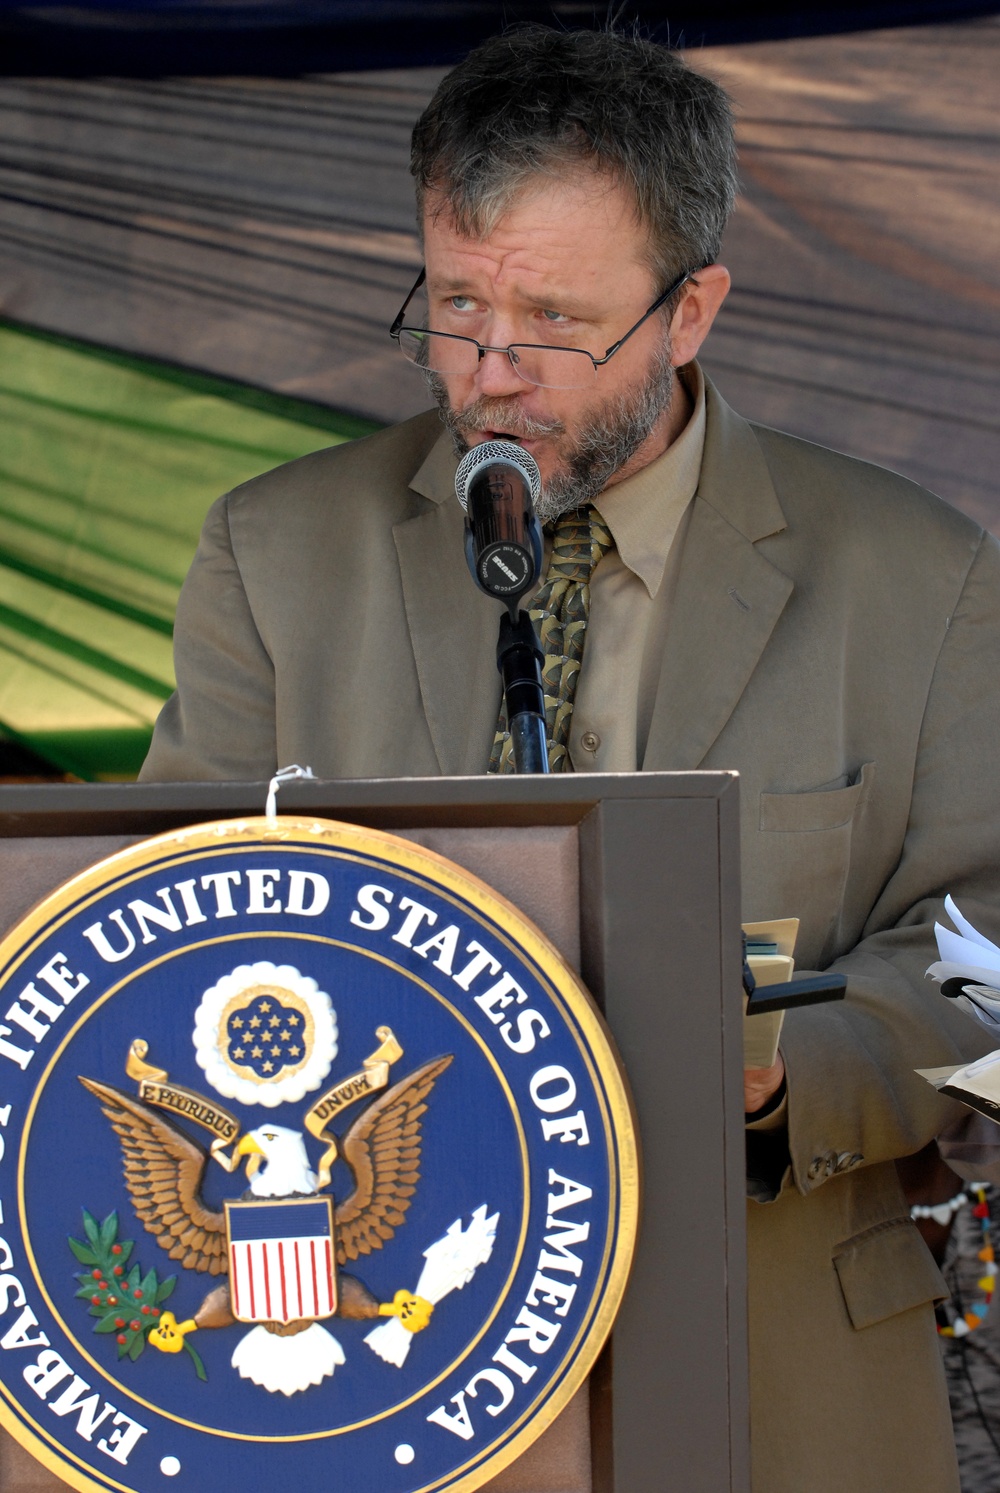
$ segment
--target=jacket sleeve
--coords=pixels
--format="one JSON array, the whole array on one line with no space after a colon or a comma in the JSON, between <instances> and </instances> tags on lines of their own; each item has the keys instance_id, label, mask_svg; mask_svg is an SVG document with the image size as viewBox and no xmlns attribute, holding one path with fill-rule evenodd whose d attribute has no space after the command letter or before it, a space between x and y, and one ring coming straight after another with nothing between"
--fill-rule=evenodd
<instances>
[{"instance_id":1,"label":"jacket sleeve","mask_svg":"<svg viewBox=\"0 0 1000 1493\"><path fill-rule=\"evenodd\" d=\"M159 714L150 750L140 774L140 781L262 780L276 771L274 668L258 632L233 549L229 520L229 494L214 504L207 517L194 561L182 589L176 616L174 650L177 689Z\"/></svg>"},{"instance_id":2,"label":"jacket sleeve","mask_svg":"<svg viewBox=\"0 0 1000 1493\"><path fill-rule=\"evenodd\" d=\"M872 909L859 944L831 966L849 977L846 1000L788 1012L780 1044L787 1070L788 1151L792 1171L783 1180L806 1194L840 1172L914 1153L954 1120L958 1106L941 1098L913 1069L969 1061L993 1046L986 1031L948 1001L924 972L937 956L932 924L944 918L943 897L950 892L965 915L989 937L1000 935L1000 545L984 535L944 635L923 714L906 832L899 859Z\"/></svg>"}]
</instances>

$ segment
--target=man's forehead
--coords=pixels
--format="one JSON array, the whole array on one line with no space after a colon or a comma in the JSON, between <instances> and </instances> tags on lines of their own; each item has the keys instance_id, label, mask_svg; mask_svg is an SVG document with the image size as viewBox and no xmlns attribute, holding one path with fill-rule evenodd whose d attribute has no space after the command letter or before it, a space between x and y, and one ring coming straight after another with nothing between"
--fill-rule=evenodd
<instances>
[{"instance_id":1,"label":"man's forehead","mask_svg":"<svg viewBox=\"0 0 1000 1493\"><path fill-rule=\"evenodd\" d=\"M639 221L632 196L609 176L584 166L556 176L547 173L530 178L471 224L445 191L428 191L424 202L423 235L425 249L436 261L435 283L460 275L455 265L461 260L466 266L531 268L543 276L549 268L555 273L568 265L584 269L588 262L647 263L650 247L648 230Z\"/></svg>"}]
</instances>

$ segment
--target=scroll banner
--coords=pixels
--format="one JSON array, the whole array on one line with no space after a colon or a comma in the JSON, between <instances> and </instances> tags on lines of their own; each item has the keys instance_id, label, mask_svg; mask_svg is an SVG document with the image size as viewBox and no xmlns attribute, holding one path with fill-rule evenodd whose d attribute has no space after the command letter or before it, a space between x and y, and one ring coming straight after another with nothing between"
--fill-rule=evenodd
<instances>
[{"instance_id":1,"label":"scroll banner","mask_svg":"<svg viewBox=\"0 0 1000 1493\"><path fill-rule=\"evenodd\" d=\"M180 1115L208 1129L215 1137L210 1146L210 1154L229 1173L235 1171L243 1158L235 1154L225 1155L226 1148L239 1140L240 1122L225 1109L184 1085L170 1084L167 1070L156 1068L145 1061L149 1050L148 1042L137 1038L131 1045L126 1065L127 1074L138 1082L139 1098L145 1102Z\"/></svg>"},{"instance_id":2,"label":"scroll banner","mask_svg":"<svg viewBox=\"0 0 1000 1493\"><path fill-rule=\"evenodd\" d=\"M364 1062L360 1070L329 1089L304 1117L304 1124L309 1133L328 1145L318 1165L318 1186L325 1188L331 1180L331 1170L338 1154L337 1137L325 1129L327 1123L351 1104L366 1095L384 1088L387 1084L391 1065L402 1056L403 1050L389 1027L381 1026L375 1030L381 1044Z\"/></svg>"}]
</instances>

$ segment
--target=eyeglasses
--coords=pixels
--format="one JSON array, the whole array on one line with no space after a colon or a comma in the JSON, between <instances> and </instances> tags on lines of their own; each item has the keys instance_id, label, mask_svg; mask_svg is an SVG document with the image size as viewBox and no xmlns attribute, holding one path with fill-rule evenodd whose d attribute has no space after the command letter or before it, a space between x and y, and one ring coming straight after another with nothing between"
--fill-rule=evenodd
<instances>
[{"instance_id":1,"label":"eyeglasses","mask_svg":"<svg viewBox=\"0 0 1000 1493\"><path fill-rule=\"evenodd\" d=\"M405 314L413 297L425 282L426 270L422 269L389 330L409 362L426 371L448 375L473 376L487 351L505 354L517 375L529 384L552 389L585 388L595 383L597 373L637 330L693 277L696 271L685 271L660 295L632 327L599 358L582 349L540 344L515 344L504 347L484 346L473 338L403 325Z\"/></svg>"}]
</instances>

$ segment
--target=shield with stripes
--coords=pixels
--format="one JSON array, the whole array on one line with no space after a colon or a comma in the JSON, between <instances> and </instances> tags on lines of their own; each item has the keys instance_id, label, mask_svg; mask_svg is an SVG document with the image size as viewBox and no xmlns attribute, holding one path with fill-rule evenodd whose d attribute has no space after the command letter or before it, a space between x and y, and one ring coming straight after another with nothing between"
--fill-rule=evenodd
<instances>
[{"instance_id":1,"label":"shield with stripes","mask_svg":"<svg viewBox=\"0 0 1000 1493\"><path fill-rule=\"evenodd\" d=\"M333 1205L329 1197L226 1202L231 1309L238 1321L257 1323L273 1321L285 1324L301 1320L318 1320L332 1316L337 1308Z\"/></svg>"}]
</instances>

